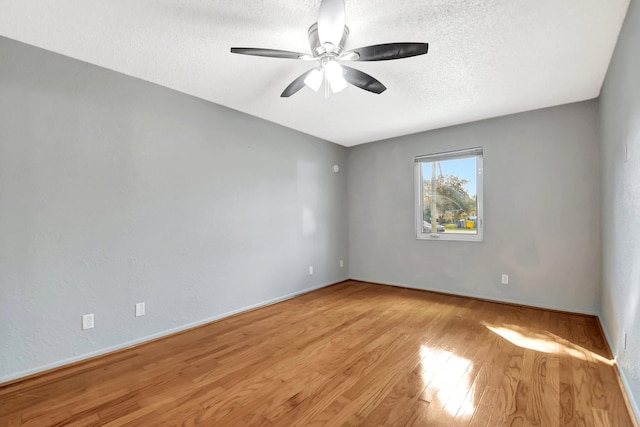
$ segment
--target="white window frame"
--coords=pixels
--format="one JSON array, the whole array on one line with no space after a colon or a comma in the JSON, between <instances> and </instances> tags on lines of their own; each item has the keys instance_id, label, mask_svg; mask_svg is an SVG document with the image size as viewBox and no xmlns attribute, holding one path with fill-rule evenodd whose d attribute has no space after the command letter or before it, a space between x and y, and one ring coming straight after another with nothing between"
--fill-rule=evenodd
<instances>
[{"instance_id":1,"label":"white window frame","mask_svg":"<svg viewBox=\"0 0 640 427\"><path fill-rule=\"evenodd\" d=\"M483 225L484 220L483 213L483 159L484 151L482 147L475 147L467 149L417 156L415 159L415 177L414 181L415 185L415 220L416 238L422 240L460 241L483 242ZM423 233L423 187L422 164L428 162L450 160L467 157L476 157L476 178L477 194L476 198L477 202L477 234L437 233Z\"/></svg>"}]
</instances>

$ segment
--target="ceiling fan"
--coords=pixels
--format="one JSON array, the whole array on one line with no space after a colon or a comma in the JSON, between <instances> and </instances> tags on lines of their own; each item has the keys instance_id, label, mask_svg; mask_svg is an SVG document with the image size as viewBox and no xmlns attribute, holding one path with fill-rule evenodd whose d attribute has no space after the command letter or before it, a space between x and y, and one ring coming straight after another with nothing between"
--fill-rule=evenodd
<instances>
[{"instance_id":1,"label":"ceiling fan","mask_svg":"<svg viewBox=\"0 0 640 427\"><path fill-rule=\"evenodd\" d=\"M311 26L308 31L308 38L311 49L311 54L280 50L256 48L232 47L230 53L278 58L295 59L319 62L319 66L304 73L293 81L282 93L280 97L289 97L296 93L306 85L317 92L324 81L327 96L330 87L332 93L336 93L342 90L349 84L374 93L379 94L385 91L386 87L376 79L368 74L340 63L347 61L379 61L399 59L426 54L428 50L428 43L390 43L374 45L346 51L344 48L349 31L345 24L345 7L344 0L322 0L319 9L318 21Z\"/></svg>"}]
</instances>

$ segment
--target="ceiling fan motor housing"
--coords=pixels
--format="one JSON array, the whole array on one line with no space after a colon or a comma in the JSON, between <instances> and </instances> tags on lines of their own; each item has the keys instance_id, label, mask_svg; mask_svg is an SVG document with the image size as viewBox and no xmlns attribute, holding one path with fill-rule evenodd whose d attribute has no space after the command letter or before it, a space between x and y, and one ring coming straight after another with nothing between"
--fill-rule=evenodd
<instances>
[{"instance_id":1,"label":"ceiling fan motor housing","mask_svg":"<svg viewBox=\"0 0 640 427\"><path fill-rule=\"evenodd\" d=\"M332 56L339 57L343 53L347 38L349 34L349 29L345 25L342 37L338 46L334 46L329 43L322 45L319 39L318 32L318 24L315 23L309 27L308 34L308 38L311 51L314 57L321 57L328 54Z\"/></svg>"}]
</instances>

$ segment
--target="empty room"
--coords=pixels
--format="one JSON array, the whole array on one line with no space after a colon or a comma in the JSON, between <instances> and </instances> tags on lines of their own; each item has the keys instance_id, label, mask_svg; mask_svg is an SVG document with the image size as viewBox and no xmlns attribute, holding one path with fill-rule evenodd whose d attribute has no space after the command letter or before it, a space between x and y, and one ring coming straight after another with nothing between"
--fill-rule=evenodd
<instances>
[{"instance_id":1,"label":"empty room","mask_svg":"<svg viewBox=\"0 0 640 427\"><path fill-rule=\"evenodd\" d=\"M640 418L640 13L639 0L493 1L250 0L237 2L183 0L77 1L0 0L0 426L593 426L638 427Z\"/></svg>"}]
</instances>

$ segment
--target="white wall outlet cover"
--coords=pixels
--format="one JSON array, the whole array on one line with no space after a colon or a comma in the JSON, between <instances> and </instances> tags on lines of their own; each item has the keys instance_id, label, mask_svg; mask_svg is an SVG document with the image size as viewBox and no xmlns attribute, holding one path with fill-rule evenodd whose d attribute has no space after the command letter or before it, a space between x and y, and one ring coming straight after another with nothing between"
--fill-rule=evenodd
<instances>
[{"instance_id":1,"label":"white wall outlet cover","mask_svg":"<svg viewBox=\"0 0 640 427\"><path fill-rule=\"evenodd\" d=\"M82 316L82 329L85 330L94 328L94 315L92 312L91 314L87 314Z\"/></svg>"},{"instance_id":2,"label":"white wall outlet cover","mask_svg":"<svg viewBox=\"0 0 640 427\"><path fill-rule=\"evenodd\" d=\"M501 280L502 284L508 284L509 282L509 276L505 274L503 274Z\"/></svg>"},{"instance_id":3,"label":"white wall outlet cover","mask_svg":"<svg viewBox=\"0 0 640 427\"><path fill-rule=\"evenodd\" d=\"M139 303L136 303L135 306L135 316L137 317L144 316L145 314L145 303L143 302Z\"/></svg>"}]
</instances>

